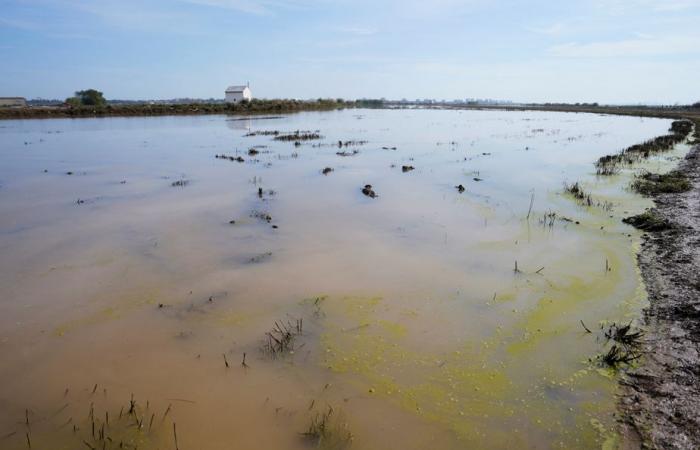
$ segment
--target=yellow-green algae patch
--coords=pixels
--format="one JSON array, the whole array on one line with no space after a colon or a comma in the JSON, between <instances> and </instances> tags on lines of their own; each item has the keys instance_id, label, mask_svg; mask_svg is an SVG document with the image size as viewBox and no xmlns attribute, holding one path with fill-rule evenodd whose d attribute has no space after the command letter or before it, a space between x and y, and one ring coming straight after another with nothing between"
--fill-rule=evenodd
<instances>
[{"instance_id":1,"label":"yellow-green algae patch","mask_svg":"<svg viewBox=\"0 0 700 450\"><path fill-rule=\"evenodd\" d=\"M529 385L517 379L518 367L522 360L515 362L502 357L502 338L498 333L478 344L463 342L449 351L437 354L419 352L404 344L405 333L387 333L385 320L370 318L369 313L382 304L377 298L365 299L355 298L329 299L324 303L327 324L321 340L324 353L323 364L333 372L350 375L347 381L355 384L358 389L383 397L427 419L447 426L465 442L484 447L496 448L514 440L519 432L540 434L544 443L548 434L554 433L562 437L562 448L577 444L569 438L575 434L580 438L581 432L573 432L570 425L574 422L586 423L571 417L566 421L561 420L560 403L547 399L546 394L555 387L569 395L576 378L598 376L587 371L572 372L570 380L549 380L545 376ZM592 432L586 443L599 442L598 434ZM576 416L570 411L566 411L568 416Z\"/></svg>"}]
</instances>

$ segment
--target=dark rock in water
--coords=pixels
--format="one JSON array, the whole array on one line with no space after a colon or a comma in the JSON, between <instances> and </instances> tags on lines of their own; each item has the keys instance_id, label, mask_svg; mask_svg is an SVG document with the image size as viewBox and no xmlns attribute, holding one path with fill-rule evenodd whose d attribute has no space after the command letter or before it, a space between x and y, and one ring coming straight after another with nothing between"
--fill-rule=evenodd
<instances>
[{"instance_id":1,"label":"dark rock in water","mask_svg":"<svg viewBox=\"0 0 700 450\"><path fill-rule=\"evenodd\" d=\"M230 219L229 224L233 225L237 222L235 220L231 220Z\"/></svg>"},{"instance_id":2,"label":"dark rock in water","mask_svg":"<svg viewBox=\"0 0 700 450\"><path fill-rule=\"evenodd\" d=\"M376 198L378 196L377 195L372 188L373 187L369 184L366 184L362 190L362 193L367 196L372 198Z\"/></svg>"},{"instance_id":3,"label":"dark rock in water","mask_svg":"<svg viewBox=\"0 0 700 450\"><path fill-rule=\"evenodd\" d=\"M330 167L327 167L323 169L322 172L323 175L327 175L334 170L334 169Z\"/></svg>"},{"instance_id":4,"label":"dark rock in water","mask_svg":"<svg viewBox=\"0 0 700 450\"><path fill-rule=\"evenodd\" d=\"M250 148L248 151L248 155L253 156L258 154L259 152L259 151L253 148Z\"/></svg>"},{"instance_id":5,"label":"dark rock in water","mask_svg":"<svg viewBox=\"0 0 700 450\"><path fill-rule=\"evenodd\" d=\"M457 189L459 193L463 193L466 189L465 188L461 183L460 185L456 186L456 190Z\"/></svg>"},{"instance_id":6,"label":"dark rock in water","mask_svg":"<svg viewBox=\"0 0 700 450\"><path fill-rule=\"evenodd\" d=\"M473 180L477 182L483 181L482 180L482 179L477 177L474 177Z\"/></svg>"},{"instance_id":7,"label":"dark rock in water","mask_svg":"<svg viewBox=\"0 0 700 450\"><path fill-rule=\"evenodd\" d=\"M409 165L403 165L402 168L402 172L407 172L411 171L415 169L413 166Z\"/></svg>"}]
</instances>

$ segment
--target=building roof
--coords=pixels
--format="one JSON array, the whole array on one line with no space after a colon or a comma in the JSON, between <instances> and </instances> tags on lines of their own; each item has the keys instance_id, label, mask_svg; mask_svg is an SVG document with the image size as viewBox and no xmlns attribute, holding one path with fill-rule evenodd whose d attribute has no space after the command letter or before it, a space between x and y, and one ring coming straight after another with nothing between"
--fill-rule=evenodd
<instances>
[{"instance_id":1,"label":"building roof","mask_svg":"<svg viewBox=\"0 0 700 450\"><path fill-rule=\"evenodd\" d=\"M243 85L241 86L230 86L227 88L225 92L228 93L242 93L248 86Z\"/></svg>"}]
</instances>

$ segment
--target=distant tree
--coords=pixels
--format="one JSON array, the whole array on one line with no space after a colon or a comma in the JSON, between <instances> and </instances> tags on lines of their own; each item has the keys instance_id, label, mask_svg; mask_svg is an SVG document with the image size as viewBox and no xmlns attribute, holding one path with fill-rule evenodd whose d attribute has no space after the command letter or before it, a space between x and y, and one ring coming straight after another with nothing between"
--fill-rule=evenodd
<instances>
[{"instance_id":1,"label":"distant tree","mask_svg":"<svg viewBox=\"0 0 700 450\"><path fill-rule=\"evenodd\" d=\"M695 103L691 106L696 109L700 109L700 101Z\"/></svg>"},{"instance_id":2,"label":"distant tree","mask_svg":"<svg viewBox=\"0 0 700 450\"><path fill-rule=\"evenodd\" d=\"M76 91L74 97L69 97L66 101L69 105L74 106L82 105L85 106L102 106L106 104L106 100L103 95L103 93L94 89L88 89L86 90Z\"/></svg>"},{"instance_id":3,"label":"distant tree","mask_svg":"<svg viewBox=\"0 0 700 450\"><path fill-rule=\"evenodd\" d=\"M77 97L70 97L66 99L65 103L72 107L75 107L80 106L80 99Z\"/></svg>"}]
</instances>

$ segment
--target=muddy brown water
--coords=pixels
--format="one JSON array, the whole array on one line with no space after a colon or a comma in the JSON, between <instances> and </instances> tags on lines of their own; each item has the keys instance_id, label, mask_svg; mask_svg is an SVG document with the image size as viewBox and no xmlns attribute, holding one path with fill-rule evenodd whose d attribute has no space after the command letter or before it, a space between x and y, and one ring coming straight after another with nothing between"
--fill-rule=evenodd
<instances>
[{"instance_id":1,"label":"muddy brown water","mask_svg":"<svg viewBox=\"0 0 700 450\"><path fill-rule=\"evenodd\" d=\"M232 120L224 116L0 121L0 448L67 448L175 448L175 422L179 449L299 449L314 445L302 437L314 417L333 409L322 447L342 447L349 431L353 448L500 448L514 444L540 448L587 448L614 444L615 375L594 360L607 346L599 328L610 322L636 318L646 298L634 259L640 235L619 220L650 205L627 190L631 172L596 179L593 160L667 131L670 120L559 113L401 110L349 110L291 115L267 120ZM304 323L288 348L276 356L262 351L276 322L295 324ZM563 193L563 183L579 181L602 206L586 207ZM323 138L295 144L251 131L318 132ZM361 194L369 183L377 198ZM666 165L668 158L649 161L646 165ZM544 214L552 212L557 218L544 225ZM214 155L242 156L242 163ZM339 148L338 141L359 142ZM594 333L583 331L581 319ZM404 164L416 169L403 174Z\"/></svg>"}]
</instances>

